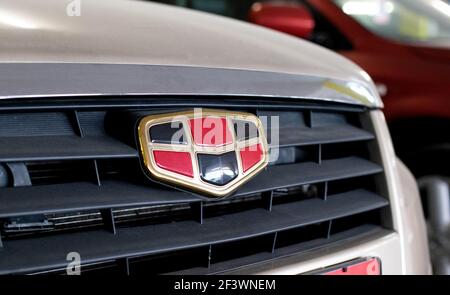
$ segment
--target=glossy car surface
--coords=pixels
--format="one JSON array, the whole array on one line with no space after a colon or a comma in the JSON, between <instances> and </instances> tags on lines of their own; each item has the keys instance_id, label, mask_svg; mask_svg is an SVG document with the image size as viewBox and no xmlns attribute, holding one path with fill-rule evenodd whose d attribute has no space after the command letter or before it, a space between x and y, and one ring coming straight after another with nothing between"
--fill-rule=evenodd
<instances>
[{"instance_id":1,"label":"glossy car surface","mask_svg":"<svg viewBox=\"0 0 450 295\"><path fill-rule=\"evenodd\" d=\"M381 259L383 274L431 274L425 226L416 182L404 165L396 158L382 110L381 100L371 79L361 68L339 55L311 43L249 24L178 8L138 1L83 0L79 17L67 15L66 3L58 0L15 0L2 3L0 25L0 70L0 200L1 240L0 247L0 274L66 273L72 262L70 254L77 253L82 271L100 271L113 269L121 273L246 273L295 274L315 272L353 261ZM136 145L136 123L145 116L194 108L212 108L228 112L241 110L280 119L284 143L272 145L271 150L283 149L283 154L222 204L180 188L153 182L142 173L142 152ZM274 196L287 199L273 203Z\"/></svg>"}]
</instances>

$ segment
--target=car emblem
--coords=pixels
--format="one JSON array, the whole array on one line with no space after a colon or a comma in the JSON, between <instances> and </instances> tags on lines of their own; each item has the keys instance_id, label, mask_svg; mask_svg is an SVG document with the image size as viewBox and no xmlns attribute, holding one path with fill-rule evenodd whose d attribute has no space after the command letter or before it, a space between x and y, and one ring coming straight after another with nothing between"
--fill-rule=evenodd
<instances>
[{"instance_id":1,"label":"car emblem","mask_svg":"<svg viewBox=\"0 0 450 295\"><path fill-rule=\"evenodd\" d=\"M138 135L142 157L146 170L153 179L214 197L223 197L230 194L261 171L268 163L268 147L264 129L258 117L250 113L209 110L195 110L146 116L140 120L138 128Z\"/></svg>"}]
</instances>

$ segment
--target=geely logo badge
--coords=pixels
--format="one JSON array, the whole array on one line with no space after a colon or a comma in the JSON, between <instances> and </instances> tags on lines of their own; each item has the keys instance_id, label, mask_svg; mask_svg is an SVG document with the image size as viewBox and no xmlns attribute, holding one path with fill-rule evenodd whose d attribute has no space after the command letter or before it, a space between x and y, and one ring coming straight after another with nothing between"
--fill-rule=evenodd
<instances>
[{"instance_id":1,"label":"geely logo badge","mask_svg":"<svg viewBox=\"0 0 450 295\"><path fill-rule=\"evenodd\" d=\"M138 127L138 134L141 152L145 166L151 177L163 182L215 197L227 196L263 169L268 164L268 147L264 129L258 117L250 113L209 110L200 110L196 109L189 111L151 115L142 118Z\"/></svg>"}]
</instances>

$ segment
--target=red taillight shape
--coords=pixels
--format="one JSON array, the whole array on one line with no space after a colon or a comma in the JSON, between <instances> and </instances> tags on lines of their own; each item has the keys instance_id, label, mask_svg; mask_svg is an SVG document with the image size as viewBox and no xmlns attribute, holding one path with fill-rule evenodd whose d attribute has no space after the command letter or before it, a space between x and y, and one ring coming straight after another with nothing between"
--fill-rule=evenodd
<instances>
[{"instance_id":1,"label":"red taillight shape","mask_svg":"<svg viewBox=\"0 0 450 295\"><path fill-rule=\"evenodd\" d=\"M258 144L254 145L248 146L240 150L240 154L242 163L243 171L244 173L250 169L262 160L263 156L263 150L261 144Z\"/></svg>"},{"instance_id":2,"label":"red taillight shape","mask_svg":"<svg viewBox=\"0 0 450 295\"><path fill-rule=\"evenodd\" d=\"M189 152L162 151L158 150L154 150L153 152L155 163L156 161L157 166L163 169L186 176L193 178L193 170L191 156Z\"/></svg>"},{"instance_id":3,"label":"red taillight shape","mask_svg":"<svg viewBox=\"0 0 450 295\"><path fill-rule=\"evenodd\" d=\"M227 125L227 121L225 118L209 117L203 118L197 118L189 120L189 125L194 143L201 146L220 146L230 144L234 141L233 140L232 135Z\"/></svg>"},{"instance_id":4,"label":"red taillight shape","mask_svg":"<svg viewBox=\"0 0 450 295\"><path fill-rule=\"evenodd\" d=\"M364 262L359 263L351 265L347 267L336 270L326 273L326 275L380 275L381 273L380 263L379 263L378 259L373 258Z\"/></svg>"}]
</instances>

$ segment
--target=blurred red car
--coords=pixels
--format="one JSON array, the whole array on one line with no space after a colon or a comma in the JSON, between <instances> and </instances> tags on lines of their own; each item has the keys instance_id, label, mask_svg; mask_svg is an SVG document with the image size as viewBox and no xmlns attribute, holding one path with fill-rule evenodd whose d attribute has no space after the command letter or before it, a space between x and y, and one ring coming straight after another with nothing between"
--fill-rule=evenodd
<instances>
[{"instance_id":1,"label":"blurred red car","mask_svg":"<svg viewBox=\"0 0 450 295\"><path fill-rule=\"evenodd\" d=\"M288 33L314 42L337 51L363 68L375 81L385 105L385 113L390 125L391 132L398 154L410 167L417 176L436 173L449 175L450 151L450 5L440 0L305 0L301 1L275 1L260 3L254 3L250 9L249 20L254 23Z\"/></svg>"}]
</instances>

